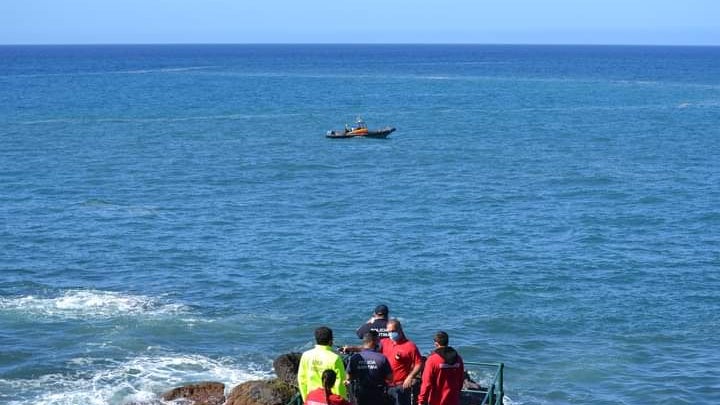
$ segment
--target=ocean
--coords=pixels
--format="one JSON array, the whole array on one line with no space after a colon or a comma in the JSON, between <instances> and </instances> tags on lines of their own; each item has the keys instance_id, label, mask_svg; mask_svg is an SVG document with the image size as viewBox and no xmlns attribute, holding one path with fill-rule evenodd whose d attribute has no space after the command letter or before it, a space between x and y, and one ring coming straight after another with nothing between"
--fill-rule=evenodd
<instances>
[{"instance_id":1,"label":"ocean","mask_svg":"<svg viewBox=\"0 0 720 405\"><path fill-rule=\"evenodd\" d=\"M503 362L505 404L720 404L720 47L423 45L118 45L114 46L0 46L0 404L119 404L152 400L179 384L209 380L233 385L273 375L272 360L281 354L309 349L317 325L333 328L336 344L358 343L353 331L383 302L424 354L432 349L432 334L443 329L466 361ZM326 139L325 132L351 123L361 115L371 128L396 126L388 139Z\"/></svg>"}]
</instances>

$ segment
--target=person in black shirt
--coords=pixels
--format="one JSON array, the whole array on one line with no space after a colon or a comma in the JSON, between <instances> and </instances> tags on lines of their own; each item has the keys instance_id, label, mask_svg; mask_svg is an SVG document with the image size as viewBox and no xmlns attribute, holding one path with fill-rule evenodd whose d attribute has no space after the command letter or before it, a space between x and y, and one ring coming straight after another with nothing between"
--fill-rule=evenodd
<instances>
[{"instance_id":1,"label":"person in black shirt","mask_svg":"<svg viewBox=\"0 0 720 405\"><path fill-rule=\"evenodd\" d=\"M356 334L361 340L367 332L374 331L378 333L379 340L381 339L389 337L387 330L388 315L389 311L387 305L381 304L376 307L372 317L364 324L357 329Z\"/></svg>"},{"instance_id":2,"label":"person in black shirt","mask_svg":"<svg viewBox=\"0 0 720 405\"><path fill-rule=\"evenodd\" d=\"M387 382L391 379L392 373L388 360L383 354L376 351L378 340L378 334L374 331L369 331L363 337L362 351L351 355L348 362L346 373L350 387L350 391L357 405L383 405L387 400L386 396Z\"/></svg>"}]
</instances>

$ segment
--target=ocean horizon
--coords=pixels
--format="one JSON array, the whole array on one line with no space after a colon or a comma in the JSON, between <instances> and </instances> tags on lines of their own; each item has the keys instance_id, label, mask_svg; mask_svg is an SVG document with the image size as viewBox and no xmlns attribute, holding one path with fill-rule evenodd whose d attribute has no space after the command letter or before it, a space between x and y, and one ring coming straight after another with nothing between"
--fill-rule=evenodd
<instances>
[{"instance_id":1,"label":"ocean horizon","mask_svg":"<svg viewBox=\"0 0 720 405\"><path fill-rule=\"evenodd\" d=\"M0 404L121 404L158 401L162 393L182 384L211 380L225 383L229 389L245 381L273 377L272 362L280 354L310 349L316 326L331 326L337 344L358 343L354 331L384 302L424 355L432 349L432 334L444 329L465 361L505 363L505 404L719 404L720 250L720 46L429 44L252 44L88 45L0 45L0 386ZM397 127L387 139L327 139L324 134L361 116L371 128Z\"/></svg>"}]
</instances>

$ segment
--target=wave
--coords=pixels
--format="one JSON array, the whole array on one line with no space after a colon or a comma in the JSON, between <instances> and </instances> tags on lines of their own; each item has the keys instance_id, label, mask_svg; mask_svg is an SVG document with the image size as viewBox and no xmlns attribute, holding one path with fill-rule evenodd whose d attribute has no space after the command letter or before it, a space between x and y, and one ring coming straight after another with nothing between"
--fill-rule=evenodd
<instances>
[{"instance_id":1,"label":"wave","mask_svg":"<svg viewBox=\"0 0 720 405\"><path fill-rule=\"evenodd\" d=\"M130 217L156 217L161 215L161 210L156 206L126 205L95 198L92 198L85 201L72 205L82 210L90 211L105 217L125 216Z\"/></svg>"},{"instance_id":2,"label":"wave","mask_svg":"<svg viewBox=\"0 0 720 405\"><path fill-rule=\"evenodd\" d=\"M72 77L83 76L95 76L111 74L118 75L146 74L159 73L179 73L191 71L205 70L217 68L219 66L192 66L188 67L176 67L154 68L146 69L124 70L102 71L72 72L42 73L36 73L6 74L0 75L0 77L27 78L56 77L64 77L68 76Z\"/></svg>"},{"instance_id":3,"label":"wave","mask_svg":"<svg viewBox=\"0 0 720 405\"><path fill-rule=\"evenodd\" d=\"M281 118L301 115L297 113L282 113L280 114L232 114L212 115L179 117L164 117L142 118L124 118L120 117L114 118L109 117L89 118L74 118L70 117L64 118L54 118L39 120L23 121L19 124L28 125L53 124L87 124L110 123L158 123L175 122L198 121L231 120L244 120L260 118Z\"/></svg>"},{"instance_id":4,"label":"wave","mask_svg":"<svg viewBox=\"0 0 720 405\"><path fill-rule=\"evenodd\" d=\"M720 90L720 86L712 83L689 83L672 80L629 80L589 77L529 76L479 74L481 75L461 73L440 72L433 74L413 73L409 74L405 73L370 72L332 73L301 73L288 71L278 72L250 72L228 71L213 71L207 73L218 76L253 78L283 78L360 80L364 81L377 80L428 81L477 82L539 83L582 84L590 86L605 85L628 87L687 88L709 90Z\"/></svg>"},{"instance_id":5,"label":"wave","mask_svg":"<svg viewBox=\"0 0 720 405\"><path fill-rule=\"evenodd\" d=\"M143 69L123 71L115 71L100 73L101 74L109 73L110 74L138 74L161 73L172 73L202 70L217 68L217 66L195 66L193 67L181 67L165 68L147 69Z\"/></svg>"},{"instance_id":6,"label":"wave","mask_svg":"<svg viewBox=\"0 0 720 405\"><path fill-rule=\"evenodd\" d=\"M701 108L715 108L720 107L720 102L715 100L701 100L703 101L687 102L683 102L675 106L679 109L682 109L694 107Z\"/></svg>"},{"instance_id":7,"label":"wave","mask_svg":"<svg viewBox=\"0 0 720 405\"><path fill-rule=\"evenodd\" d=\"M0 311L16 312L34 316L47 317L53 318L57 317L74 319L99 318L109 318L133 316L158 317L173 316L189 312L189 308L185 305L170 303L166 303L154 298L113 292L93 290L70 290L57 297L46 297L28 296L12 298L0 298Z\"/></svg>"},{"instance_id":8,"label":"wave","mask_svg":"<svg viewBox=\"0 0 720 405\"><path fill-rule=\"evenodd\" d=\"M0 379L0 401L9 405L45 404L50 405L75 405L80 404L113 405L135 402L149 402L158 401L163 392L184 384L203 381L217 381L226 384L226 393L238 384L250 380L270 378L272 373L255 364L239 365L229 358L213 359L199 355L167 355L142 356L125 361L115 360L78 358L72 361L70 365L91 370L64 374L50 374L31 379Z\"/></svg>"}]
</instances>

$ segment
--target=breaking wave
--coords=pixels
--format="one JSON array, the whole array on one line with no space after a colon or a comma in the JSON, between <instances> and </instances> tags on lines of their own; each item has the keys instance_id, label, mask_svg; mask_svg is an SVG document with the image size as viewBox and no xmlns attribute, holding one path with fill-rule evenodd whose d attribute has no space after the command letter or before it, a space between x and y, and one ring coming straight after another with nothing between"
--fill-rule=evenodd
<instances>
[{"instance_id":1,"label":"breaking wave","mask_svg":"<svg viewBox=\"0 0 720 405\"><path fill-rule=\"evenodd\" d=\"M12 405L44 404L49 405L74 405L81 404L104 405L117 405L135 402L158 402L163 392L184 384L205 381L217 381L225 384L227 393L237 384L251 380L269 378L272 373L253 364L242 366L235 364L229 359L213 359L198 355L160 355L138 357L123 362L119 361L84 359L75 359L75 365L93 368L88 372L80 372L69 374L50 374L31 379L0 379L0 401Z\"/></svg>"},{"instance_id":2,"label":"breaking wave","mask_svg":"<svg viewBox=\"0 0 720 405\"><path fill-rule=\"evenodd\" d=\"M189 312L189 308L183 304L167 303L157 299L144 296L131 295L115 292L92 290L70 290L59 296L53 297L40 297L31 295L22 297L8 298L0 298L0 311L14 311L42 317L57 317L77 319L86 318L110 318L128 316L142 316L159 317L176 315Z\"/></svg>"}]
</instances>

